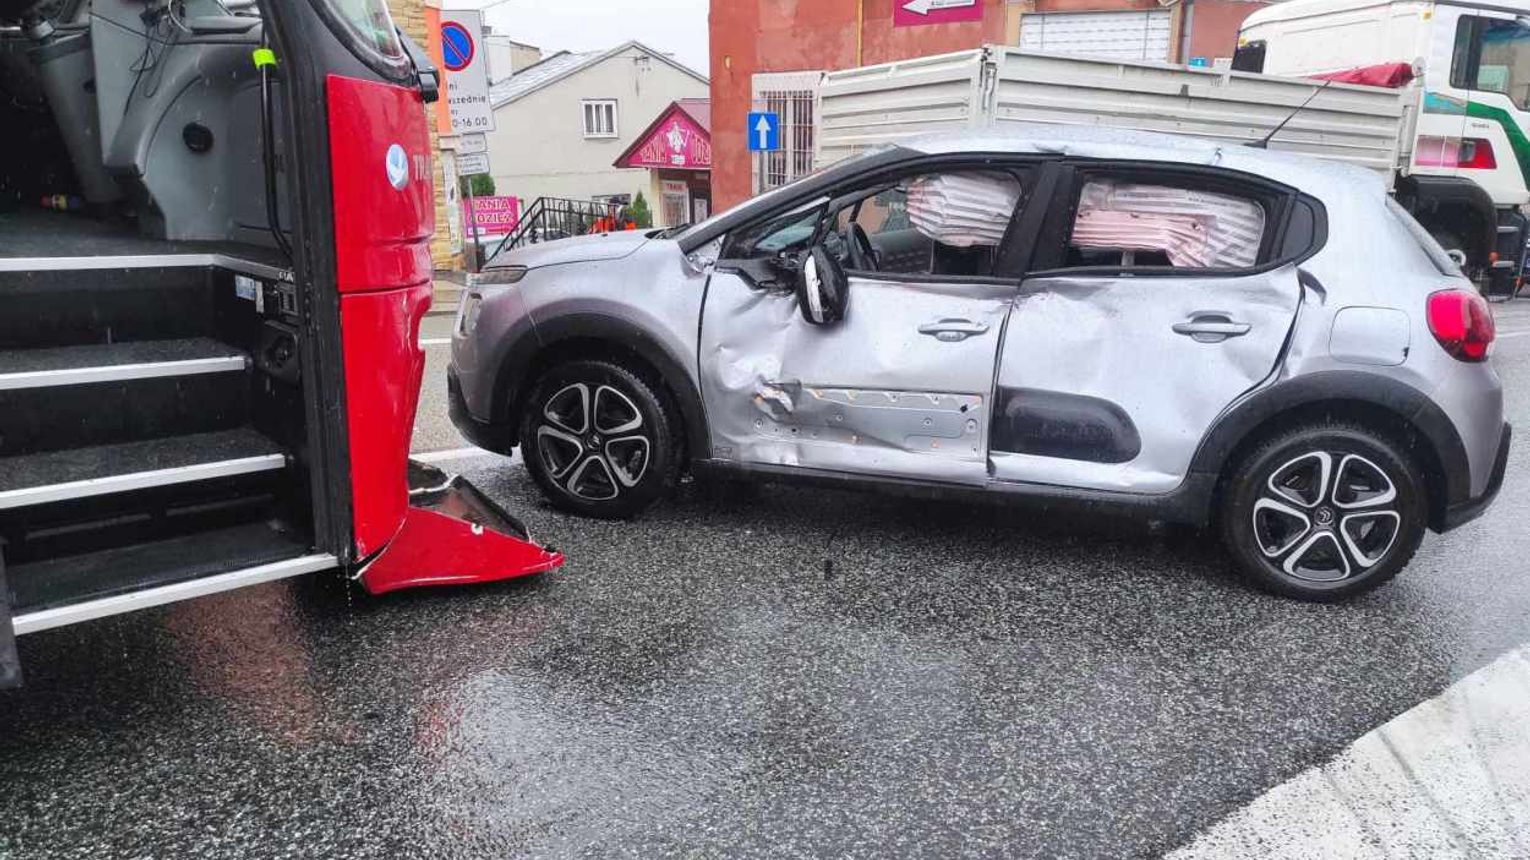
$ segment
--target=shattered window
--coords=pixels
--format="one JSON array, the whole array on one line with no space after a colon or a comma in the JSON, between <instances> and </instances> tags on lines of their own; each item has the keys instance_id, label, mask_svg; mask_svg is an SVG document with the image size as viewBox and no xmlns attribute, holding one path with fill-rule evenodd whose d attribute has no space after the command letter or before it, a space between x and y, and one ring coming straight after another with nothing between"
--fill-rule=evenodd
<instances>
[{"instance_id":1,"label":"shattered window","mask_svg":"<svg viewBox=\"0 0 1530 860\"><path fill-rule=\"evenodd\" d=\"M744 231L735 239L732 256L745 257L763 257L805 249L811 241L828 201L823 197L815 201L782 214Z\"/></svg>"},{"instance_id":2,"label":"shattered window","mask_svg":"<svg viewBox=\"0 0 1530 860\"><path fill-rule=\"evenodd\" d=\"M1077 266L1170 266L1180 268L1246 268L1255 266L1265 231L1265 209L1257 202L1228 194L1164 185L1096 179L1084 184L1068 249L1068 263Z\"/></svg>"}]
</instances>

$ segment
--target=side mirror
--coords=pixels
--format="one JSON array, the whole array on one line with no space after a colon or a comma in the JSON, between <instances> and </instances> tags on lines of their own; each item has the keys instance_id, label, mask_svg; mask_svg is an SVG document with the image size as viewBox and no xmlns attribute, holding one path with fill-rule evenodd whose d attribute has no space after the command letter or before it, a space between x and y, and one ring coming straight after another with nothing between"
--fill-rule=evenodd
<instances>
[{"instance_id":1,"label":"side mirror","mask_svg":"<svg viewBox=\"0 0 1530 860\"><path fill-rule=\"evenodd\" d=\"M820 326L833 324L844 318L847 305L848 279L839 261L822 246L814 246L804 260L797 286L797 295L801 312L808 323Z\"/></svg>"},{"instance_id":2,"label":"side mirror","mask_svg":"<svg viewBox=\"0 0 1530 860\"><path fill-rule=\"evenodd\" d=\"M401 30L396 28L396 32L414 72L419 89L426 104L434 103L439 100L441 92L441 80L439 72L434 66L428 54L410 37Z\"/></svg>"}]
</instances>

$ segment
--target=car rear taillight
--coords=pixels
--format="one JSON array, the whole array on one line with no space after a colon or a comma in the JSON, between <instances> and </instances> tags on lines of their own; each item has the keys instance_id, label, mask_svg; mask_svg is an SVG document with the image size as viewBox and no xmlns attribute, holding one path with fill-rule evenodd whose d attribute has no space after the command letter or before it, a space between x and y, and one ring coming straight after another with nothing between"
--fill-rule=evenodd
<instances>
[{"instance_id":1,"label":"car rear taillight","mask_svg":"<svg viewBox=\"0 0 1530 860\"><path fill-rule=\"evenodd\" d=\"M1427 318L1431 332L1445 351L1458 360L1469 362L1481 362L1486 360L1490 347L1496 336L1496 329L1489 305L1481 295L1464 289L1450 289L1434 293L1428 297Z\"/></svg>"}]
</instances>

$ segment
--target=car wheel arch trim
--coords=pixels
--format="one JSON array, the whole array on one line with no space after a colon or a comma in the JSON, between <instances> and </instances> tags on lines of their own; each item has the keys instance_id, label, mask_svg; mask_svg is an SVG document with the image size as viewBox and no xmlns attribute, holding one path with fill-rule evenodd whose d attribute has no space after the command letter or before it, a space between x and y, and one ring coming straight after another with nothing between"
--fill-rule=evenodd
<instances>
[{"instance_id":1,"label":"car wheel arch trim","mask_svg":"<svg viewBox=\"0 0 1530 860\"><path fill-rule=\"evenodd\" d=\"M652 368L672 397L692 457L711 450L701 397L692 373L686 370L684 361L632 322L608 314L578 313L534 321L533 330L523 335L505 349L495 381L493 413L498 422L512 422L535 381L528 377L539 356L571 340L586 339L602 341L631 352Z\"/></svg>"},{"instance_id":2,"label":"car wheel arch trim","mask_svg":"<svg viewBox=\"0 0 1530 860\"><path fill-rule=\"evenodd\" d=\"M1318 372L1275 383L1251 394L1222 414L1205 437L1192 461L1192 473L1222 475L1233 455L1246 440L1303 407L1330 401L1356 402L1393 413L1429 445L1442 471L1445 499L1429 499L1430 526L1436 528L1444 509L1470 497L1469 461L1464 444L1448 416L1420 390L1390 377L1364 371L1339 370ZM1206 510L1209 518L1212 499L1206 499Z\"/></svg>"}]
</instances>

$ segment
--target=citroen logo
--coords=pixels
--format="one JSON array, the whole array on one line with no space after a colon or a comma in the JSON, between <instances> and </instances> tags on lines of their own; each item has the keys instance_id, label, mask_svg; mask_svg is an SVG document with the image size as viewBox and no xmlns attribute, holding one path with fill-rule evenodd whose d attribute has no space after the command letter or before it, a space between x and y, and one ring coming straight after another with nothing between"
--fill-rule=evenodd
<instances>
[{"instance_id":1,"label":"citroen logo","mask_svg":"<svg viewBox=\"0 0 1530 860\"><path fill-rule=\"evenodd\" d=\"M407 153L401 145L395 143L389 147L386 155L385 164L388 181L396 190L403 191L409 182L409 161Z\"/></svg>"}]
</instances>

